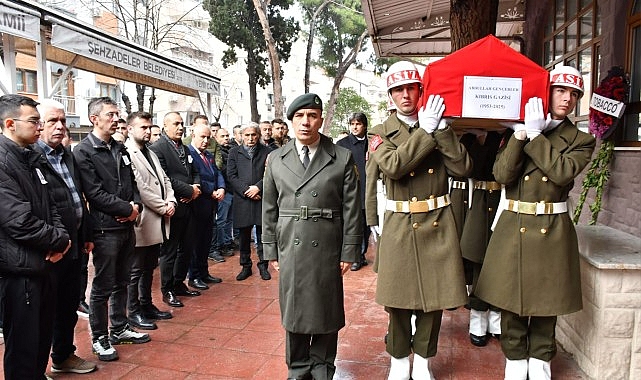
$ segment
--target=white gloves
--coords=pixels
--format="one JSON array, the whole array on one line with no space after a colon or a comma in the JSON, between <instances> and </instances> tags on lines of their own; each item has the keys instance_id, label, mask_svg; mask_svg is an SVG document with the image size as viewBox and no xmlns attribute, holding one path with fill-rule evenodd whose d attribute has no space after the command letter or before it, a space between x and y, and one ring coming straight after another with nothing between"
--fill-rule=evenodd
<instances>
[{"instance_id":1,"label":"white gloves","mask_svg":"<svg viewBox=\"0 0 641 380\"><path fill-rule=\"evenodd\" d=\"M527 137L531 140L538 136L545 128L546 124L546 116L543 110L542 98L532 97L534 98L530 98L525 106L525 116L524 120Z\"/></svg>"},{"instance_id":2,"label":"white gloves","mask_svg":"<svg viewBox=\"0 0 641 380\"><path fill-rule=\"evenodd\" d=\"M425 106L420 109L418 113L418 119L420 128L424 129L428 133L434 132L439 125L442 120L441 119L445 109L444 100L438 95L430 95ZM442 127L445 128L446 124Z\"/></svg>"},{"instance_id":3,"label":"white gloves","mask_svg":"<svg viewBox=\"0 0 641 380\"><path fill-rule=\"evenodd\" d=\"M374 242L377 242L378 238L380 235L380 230L378 226L370 226L371 235L372 235Z\"/></svg>"}]
</instances>

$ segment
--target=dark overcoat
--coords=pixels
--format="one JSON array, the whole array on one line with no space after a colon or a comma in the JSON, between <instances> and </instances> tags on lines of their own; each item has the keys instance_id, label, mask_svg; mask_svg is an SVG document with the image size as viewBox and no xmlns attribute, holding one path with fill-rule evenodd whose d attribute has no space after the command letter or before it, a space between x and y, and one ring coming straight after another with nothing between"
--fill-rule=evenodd
<instances>
[{"instance_id":1,"label":"dark overcoat","mask_svg":"<svg viewBox=\"0 0 641 380\"><path fill-rule=\"evenodd\" d=\"M255 185L260 189L262 197L263 185L263 179L267 157L271 148L258 143L252 157L251 158L243 146L233 147L229 152L227 164L227 177L234 198L232 203L233 215L233 224L234 228L239 228L262 224L262 204L261 200L254 200L245 196L244 193L250 186Z\"/></svg>"},{"instance_id":2,"label":"dark overcoat","mask_svg":"<svg viewBox=\"0 0 641 380\"><path fill-rule=\"evenodd\" d=\"M505 210L501 213L497 224L490 240L475 293L478 297L495 306L523 316L553 316L571 313L582 309L579 258L576 233L569 214L565 213L549 215L528 215ZM592 136L577 129L567 118L558 127L531 140L519 140L512 136L498 154L493 170L496 181L505 184L506 199L528 202L565 202L576 178L589 162L595 146L595 140Z\"/></svg>"},{"instance_id":3,"label":"dark overcoat","mask_svg":"<svg viewBox=\"0 0 641 380\"><path fill-rule=\"evenodd\" d=\"M451 207L447 206L425 213L406 213L386 211L383 230L380 238L377 257L378 280L375 301L384 306L405 309L431 311L462 306L467 300L459 240ZM467 176L473 167L467 153L451 128L436 131L431 135L420 129L410 132L408 127L393 114L384 123L373 128L370 132L370 154L367 165L377 165L383 177L388 199L398 201L423 200L448 194L448 176Z\"/></svg>"},{"instance_id":4,"label":"dark overcoat","mask_svg":"<svg viewBox=\"0 0 641 380\"><path fill-rule=\"evenodd\" d=\"M461 250L464 258L473 262L481 264L484 258L486 249L491 235L491 226L495 216L501 193L500 189L495 190L473 189L472 194L472 201L465 220L461 238ZM495 182L492 170L502 137L500 133L491 130L486 136L483 143L479 142L478 138L472 134L467 134L463 136L462 140L472 159L474 168L470 177L474 180Z\"/></svg>"},{"instance_id":5,"label":"dark overcoat","mask_svg":"<svg viewBox=\"0 0 641 380\"><path fill-rule=\"evenodd\" d=\"M283 327L290 332L308 334L323 334L335 332L345 325L343 297L343 286L340 262L355 262L360 255L362 239L362 223L358 181L351 153L346 149L334 145L330 139L321 135L319 146L306 171L303 167L293 140L270 154L263 183L263 246L265 260L279 260L279 297ZM293 217L291 210L300 209L303 205L311 209L326 209L325 216Z\"/></svg>"},{"instance_id":6,"label":"dark overcoat","mask_svg":"<svg viewBox=\"0 0 641 380\"><path fill-rule=\"evenodd\" d=\"M169 178L177 200L176 210L172 220L176 221L179 218L189 217L191 214L192 203L184 203L179 200L182 198L191 198L193 190L191 184L200 184L200 177L198 172L193 163L193 158L190 154L188 147L181 143L178 147L163 133L159 139L149 147L157 156L164 172L166 173Z\"/></svg>"}]
</instances>

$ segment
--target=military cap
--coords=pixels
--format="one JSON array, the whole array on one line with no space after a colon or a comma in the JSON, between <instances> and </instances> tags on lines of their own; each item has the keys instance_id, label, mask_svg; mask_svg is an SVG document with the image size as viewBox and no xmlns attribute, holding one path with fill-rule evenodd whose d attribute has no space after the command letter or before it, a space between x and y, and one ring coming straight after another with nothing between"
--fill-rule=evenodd
<instances>
[{"instance_id":1,"label":"military cap","mask_svg":"<svg viewBox=\"0 0 641 380\"><path fill-rule=\"evenodd\" d=\"M287 111L287 119L292 120L295 112L301 109L319 109L322 113L323 106L322 102L319 96L315 94L311 93L307 93L299 96L291 103Z\"/></svg>"}]
</instances>

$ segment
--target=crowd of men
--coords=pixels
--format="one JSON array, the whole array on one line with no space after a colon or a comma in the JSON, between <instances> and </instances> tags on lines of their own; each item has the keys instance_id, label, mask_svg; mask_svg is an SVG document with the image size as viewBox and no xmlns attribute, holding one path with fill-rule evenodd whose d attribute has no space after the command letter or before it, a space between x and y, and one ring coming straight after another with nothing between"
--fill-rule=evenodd
<instances>
[{"instance_id":1,"label":"crowd of men","mask_svg":"<svg viewBox=\"0 0 641 380\"><path fill-rule=\"evenodd\" d=\"M79 315L88 315L94 353L100 361L118 360L117 344L143 344L151 340L149 334L138 331L158 329L157 321L172 318L171 312L161 310L152 303L152 284L155 267L160 267L162 300L172 307L184 307L179 297L193 297L223 280L209 273L208 258L218 262L221 256L232 256L238 247L233 237L241 233L240 281L251 275L249 236L255 230L261 279L271 279L260 241L262 179L267 153L288 141L286 122L276 119L277 131L269 148L259 143L261 129L256 125L234 129L239 139L230 140L229 132L203 115L196 116L188 137L181 115L172 111L164 116L162 128L152 123L152 114L135 111L122 120L117 102L107 97L91 99L88 106L88 116L93 130L72 149L63 104L49 99L38 102L22 95L5 95L0 98L0 118L2 122L0 145L3 155L0 192L4 198L0 238L5 254L0 255L0 291L2 295L2 326L5 343L4 374L6 379L44 379L49 354L52 360L52 372L88 373L97 369L96 364L75 355L74 330ZM240 205L250 200L259 205L250 224L244 222L244 210L237 211L239 223L233 221L232 204ZM247 167L232 161L232 171L227 169L229 157L249 154L252 165ZM86 303L87 267L90 253L95 271ZM260 162L251 156L256 149L265 151Z\"/></svg>"},{"instance_id":2,"label":"crowd of men","mask_svg":"<svg viewBox=\"0 0 641 380\"><path fill-rule=\"evenodd\" d=\"M378 273L376 299L390 316L385 347L391 358L388 380L432 380L431 358L436 355L443 311L465 306L470 309L470 344L483 347L491 337L499 338L505 358L505 379L551 379L550 361L556 353L554 334L557 316L581 309L577 239L565 204L574 179L588 163L595 146L595 138L578 130L568 118L584 91L580 72L565 65L551 71L548 113L539 97L526 101L524 123L508 123L504 132L469 130L458 133L443 116L446 104L438 94L424 94L419 72L411 62L399 61L388 68L387 87L393 110L386 120L368 131L367 116L357 112L350 117L350 134L336 143L321 133L323 103L315 93L294 98L286 113L295 133L291 143L286 122L280 119L233 127L233 134L200 114L187 129L179 112L165 114L162 128L153 124L150 113L135 111L122 120L117 103L107 97L91 99L87 111L93 130L70 151L63 105L12 94L0 97L0 197L4 200L0 217L0 286L5 344L5 379L41 379L51 354L53 372L89 373L97 366L75 355L73 336L78 311L88 309L93 351L102 362L119 359L114 345L149 343L150 335L137 330L157 330L159 320L172 318L171 312L160 310L152 301L153 272L159 266L162 301L172 307L184 307L180 297L195 297L223 280L209 272L208 260L221 263L239 251L240 271L235 279L241 282L252 275L251 245L254 241L258 272L262 280L271 280L270 268L279 272L279 297L289 379L332 380L339 332L345 324L342 275L365 267L370 237L378 244L374 270ZM83 304L88 253L95 268L88 305Z\"/></svg>"}]
</instances>

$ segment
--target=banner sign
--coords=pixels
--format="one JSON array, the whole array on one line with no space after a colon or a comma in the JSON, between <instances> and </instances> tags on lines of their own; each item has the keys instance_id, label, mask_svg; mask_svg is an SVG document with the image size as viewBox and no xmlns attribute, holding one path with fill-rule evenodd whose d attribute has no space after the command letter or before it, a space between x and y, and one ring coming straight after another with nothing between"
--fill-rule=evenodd
<instances>
[{"instance_id":1,"label":"banner sign","mask_svg":"<svg viewBox=\"0 0 641 380\"><path fill-rule=\"evenodd\" d=\"M163 62L153 57L131 50L124 46L111 43L76 31L63 26L54 24L52 28L51 45L69 51L100 62L144 75L199 91L219 95L219 82L204 75L200 75Z\"/></svg>"},{"instance_id":2,"label":"banner sign","mask_svg":"<svg viewBox=\"0 0 641 380\"><path fill-rule=\"evenodd\" d=\"M0 4L0 32L24 38L38 42L40 41L40 18L34 15Z\"/></svg>"},{"instance_id":3,"label":"banner sign","mask_svg":"<svg viewBox=\"0 0 641 380\"><path fill-rule=\"evenodd\" d=\"M520 116L520 111L522 88L522 78L468 76L464 76L464 83L462 105L462 117L477 118L500 119L511 119L518 120Z\"/></svg>"},{"instance_id":4,"label":"banner sign","mask_svg":"<svg viewBox=\"0 0 641 380\"><path fill-rule=\"evenodd\" d=\"M621 117L625 109L625 103L615 100L593 93L590 103L590 107L598 111L608 114L617 118Z\"/></svg>"}]
</instances>

